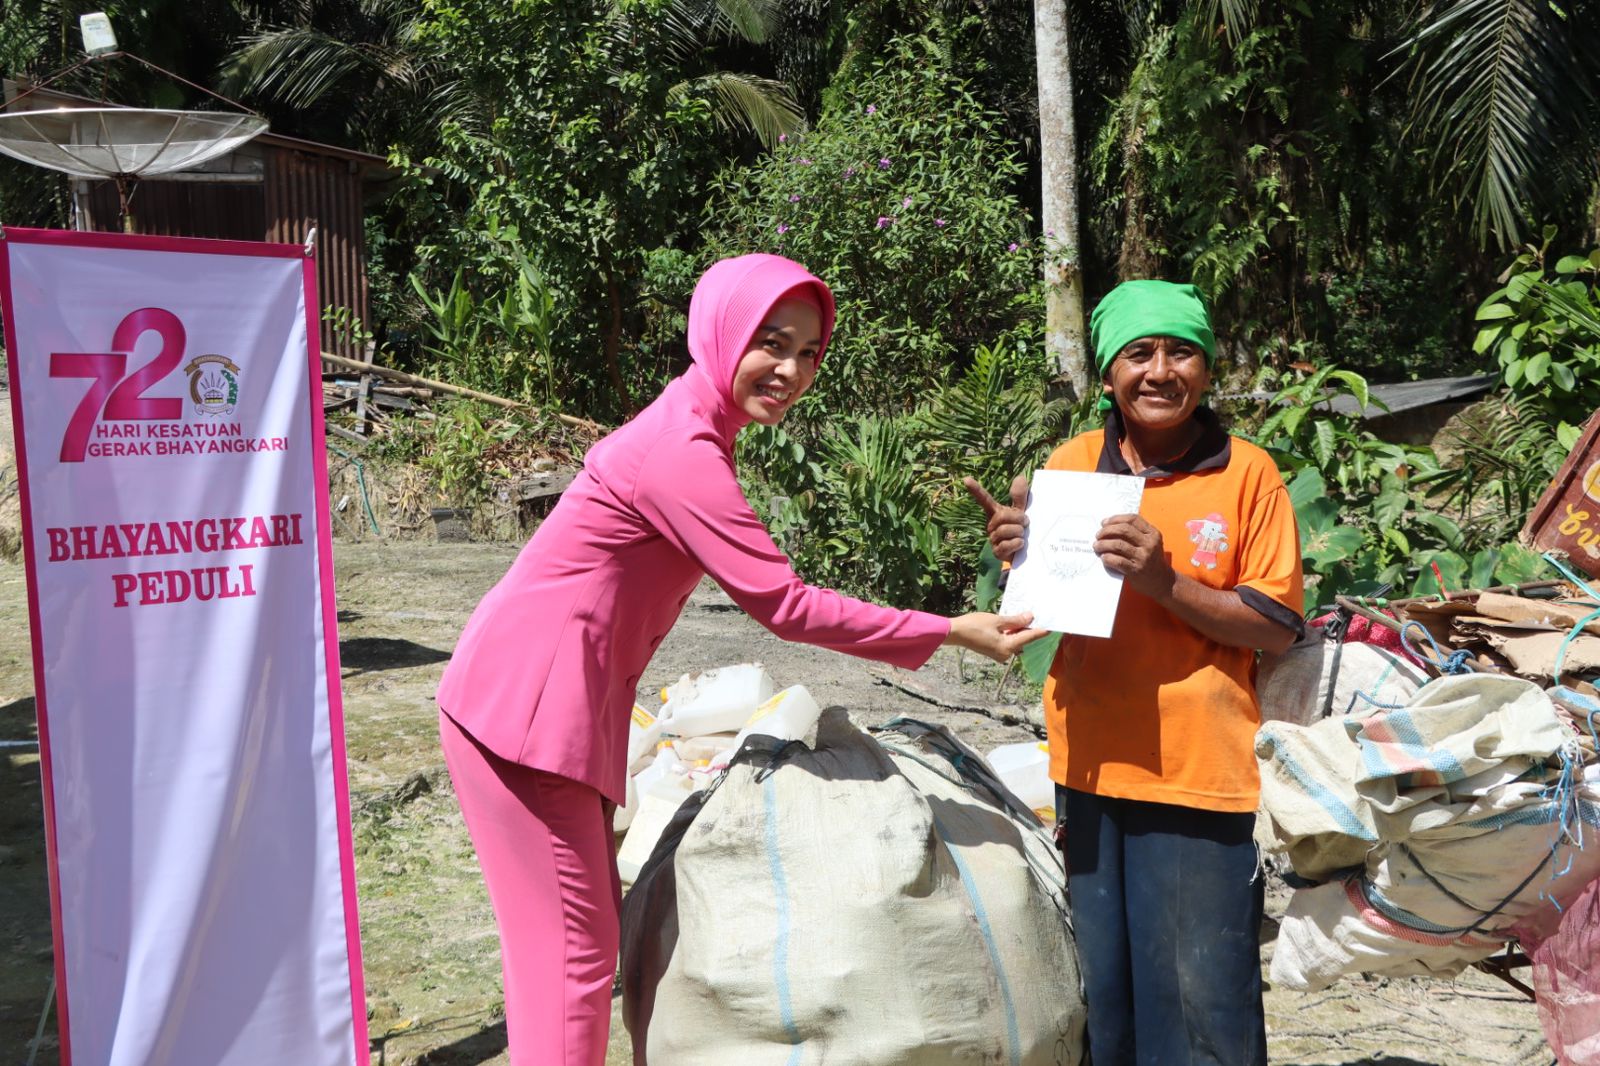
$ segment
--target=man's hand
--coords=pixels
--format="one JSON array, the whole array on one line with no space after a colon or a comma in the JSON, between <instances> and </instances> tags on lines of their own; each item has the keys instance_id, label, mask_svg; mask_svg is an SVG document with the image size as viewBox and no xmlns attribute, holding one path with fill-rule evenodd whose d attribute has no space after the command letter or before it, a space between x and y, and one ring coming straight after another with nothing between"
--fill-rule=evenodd
<instances>
[{"instance_id":1,"label":"man's hand","mask_svg":"<svg viewBox=\"0 0 1600 1066\"><path fill-rule=\"evenodd\" d=\"M987 516L987 534L997 558L1003 563L1009 563L1023 548L1027 518L1025 512L1029 489L1029 478L1019 474L1010 486L1011 506L1000 505L973 477L966 477L963 482L970 495L982 506Z\"/></svg>"},{"instance_id":2,"label":"man's hand","mask_svg":"<svg viewBox=\"0 0 1600 1066\"><path fill-rule=\"evenodd\" d=\"M973 612L952 618L950 632L944 643L957 645L977 652L1002 663L1006 662L1024 646L1048 634L1048 630L1027 628L1032 619L1032 614L1001 616L991 613Z\"/></svg>"},{"instance_id":3,"label":"man's hand","mask_svg":"<svg viewBox=\"0 0 1600 1066\"><path fill-rule=\"evenodd\" d=\"M1161 532L1135 513L1112 516L1102 524L1093 547L1107 568L1123 575L1127 583L1136 590L1160 602L1165 602L1171 595L1176 576L1165 553Z\"/></svg>"}]
</instances>

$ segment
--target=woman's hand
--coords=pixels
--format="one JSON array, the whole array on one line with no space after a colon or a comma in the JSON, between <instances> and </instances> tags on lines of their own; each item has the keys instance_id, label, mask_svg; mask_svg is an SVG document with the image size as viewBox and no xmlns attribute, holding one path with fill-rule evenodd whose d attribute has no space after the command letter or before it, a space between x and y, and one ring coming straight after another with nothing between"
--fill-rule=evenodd
<instances>
[{"instance_id":1,"label":"woman's hand","mask_svg":"<svg viewBox=\"0 0 1600 1066\"><path fill-rule=\"evenodd\" d=\"M1024 529L1027 524L1025 510L1029 489L1029 479L1019 474L1014 480L1010 488L1012 503L1009 507L999 503L973 477L966 477L963 482L970 495L983 507L987 517L987 533L996 556L1002 564L1011 561L1024 545Z\"/></svg>"},{"instance_id":2,"label":"woman's hand","mask_svg":"<svg viewBox=\"0 0 1600 1066\"><path fill-rule=\"evenodd\" d=\"M1000 616L992 613L974 612L951 618L951 630L943 643L970 649L1003 664L1028 643L1048 635L1048 630L1027 628L1033 619L1031 614Z\"/></svg>"},{"instance_id":3,"label":"woman's hand","mask_svg":"<svg viewBox=\"0 0 1600 1066\"><path fill-rule=\"evenodd\" d=\"M1093 548L1108 568L1122 575L1131 587L1159 602L1164 602L1171 597L1176 575L1167 557L1160 531L1135 513L1112 516L1102 524Z\"/></svg>"}]
</instances>

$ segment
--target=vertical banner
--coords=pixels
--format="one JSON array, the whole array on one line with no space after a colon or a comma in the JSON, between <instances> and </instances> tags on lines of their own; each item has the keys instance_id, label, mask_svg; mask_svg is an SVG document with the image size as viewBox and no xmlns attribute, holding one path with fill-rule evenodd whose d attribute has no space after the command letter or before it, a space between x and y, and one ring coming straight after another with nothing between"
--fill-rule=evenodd
<instances>
[{"instance_id":1,"label":"vertical banner","mask_svg":"<svg viewBox=\"0 0 1600 1066\"><path fill-rule=\"evenodd\" d=\"M339 687L312 259L298 246L7 229L0 236L0 287L16 431L40 738L63 1063L73 1066L330 1066L368 1063Z\"/></svg>"}]
</instances>

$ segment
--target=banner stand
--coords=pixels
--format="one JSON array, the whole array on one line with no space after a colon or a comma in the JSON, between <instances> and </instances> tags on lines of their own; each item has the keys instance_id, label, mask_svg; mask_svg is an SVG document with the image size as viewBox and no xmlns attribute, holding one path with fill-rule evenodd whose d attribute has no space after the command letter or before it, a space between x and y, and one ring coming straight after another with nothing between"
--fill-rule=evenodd
<instances>
[{"instance_id":1,"label":"banner stand","mask_svg":"<svg viewBox=\"0 0 1600 1066\"><path fill-rule=\"evenodd\" d=\"M320 377L314 246L14 229L0 230L0 296L13 407L34 668L62 1062L117 1066L165 1062L244 1066L367 1066L369 1057L346 773Z\"/></svg>"}]
</instances>

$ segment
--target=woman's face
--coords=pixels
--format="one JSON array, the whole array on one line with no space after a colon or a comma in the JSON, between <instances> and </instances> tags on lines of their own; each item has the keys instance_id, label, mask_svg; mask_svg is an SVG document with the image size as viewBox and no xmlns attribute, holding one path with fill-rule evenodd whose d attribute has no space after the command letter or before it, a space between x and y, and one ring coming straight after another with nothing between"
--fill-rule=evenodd
<instances>
[{"instance_id":1,"label":"woman's face","mask_svg":"<svg viewBox=\"0 0 1600 1066\"><path fill-rule=\"evenodd\" d=\"M813 382L822 345L820 313L813 304L803 300L783 299L772 307L755 333L737 368L732 385L733 402L754 421L764 425L776 425Z\"/></svg>"},{"instance_id":2,"label":"woman's face","mask_svg":"<svg viewBox=\"0 0 1600 1066\"><path fill-rule=\"evenodd\" d=\"M1204 349L1189 340L1166 336L1151 336L1137 339L1124 346L1103 375L1106 389L1119 407L1126 422L1141 429L1158 430L1176 427L1190 418L1210 384L1210 376Z\"/></svg>"}]
</instances>

